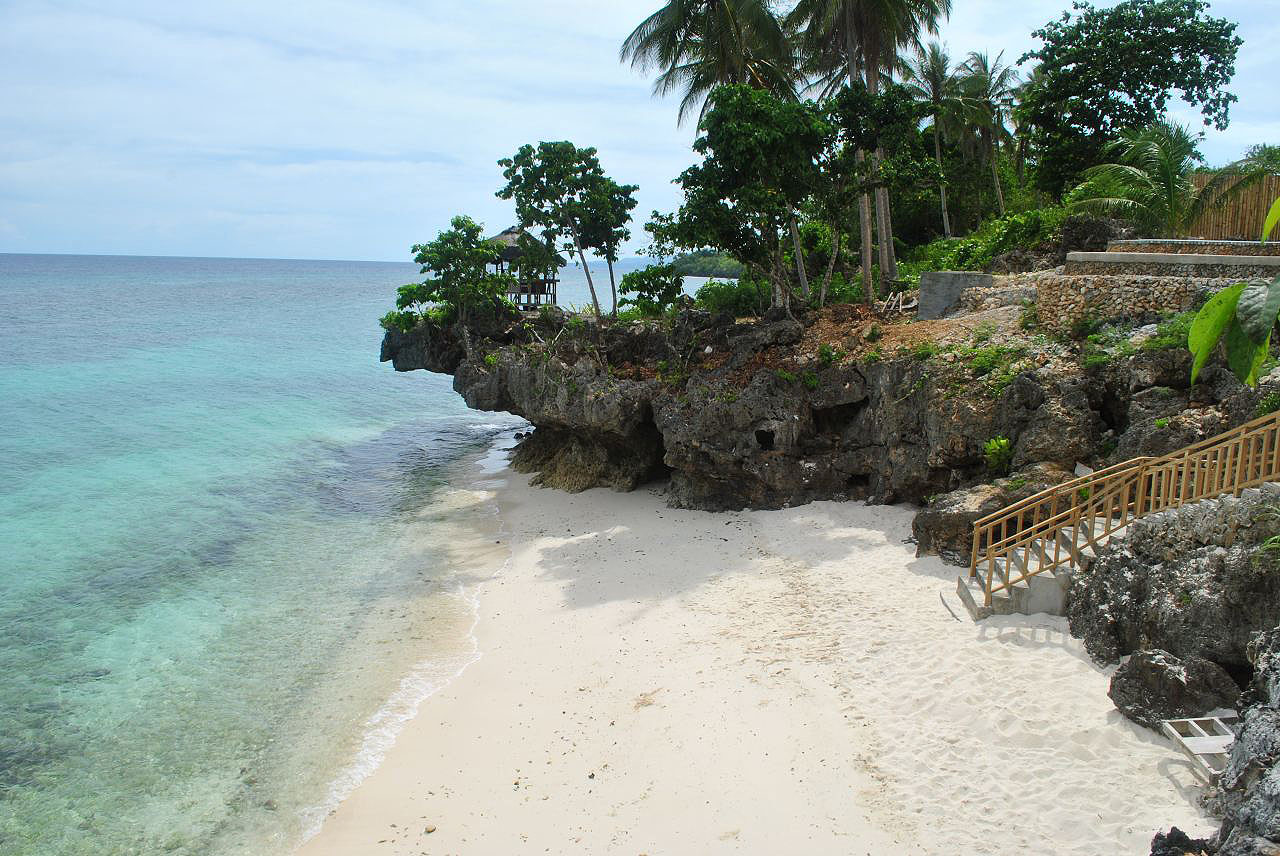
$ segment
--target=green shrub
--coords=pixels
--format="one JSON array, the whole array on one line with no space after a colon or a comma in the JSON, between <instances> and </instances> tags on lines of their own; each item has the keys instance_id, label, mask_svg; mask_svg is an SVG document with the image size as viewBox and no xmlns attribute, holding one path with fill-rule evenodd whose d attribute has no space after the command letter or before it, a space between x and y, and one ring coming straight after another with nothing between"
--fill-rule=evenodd
<instances>
[{"instance_id":1,"label":"green shrub","mask_svg":"<svg viewBox=\"0 0 1280 856\"><path fill-rule=\"evenodd\" d=\"M1143 350L1156 350L1183 349L1187 347L1189 331L1196 312L1185 312L1168 317L1159 323L1156 334L1140 344Z\"/></svg>"},{"instance_id":2,"label":"green shrub","mask_svg":"<svg viewBox=\"0 0 1280 856\"><path fill-rule=\"evenodd\" d=\"M1272 392L1260 400L1254 412L1254 418L1260 418L1280 410L1280 392Z\"/></svg>"},{"instance_id":3,"label":"green shrub","mask_svg":"<svg viewBox=\"0 0 1280 856\"><path fill-rule=\"evenodd\" d=\"M919 361L926 361L937 355L940 349L939 345L935 342L929 341L923 341L916 344L911 350L911 354Z\"/></svg>"},{"instance_id":4,"label":"green shrub","mask_svg":"<svg viewBox=\"0 0 1280 856\"><path fill-rule=\"evenodd\" d=\"M394 310L385 314L380 320L381 327L387 330L397 330L407 333L413 330L420 321L420 317L416 312Z\"/></svg>"},{"instance_id":5,"label":"green shrub","mask_svg":"<svg viewBox=\"0 0 1280 856\"><path fill-rule=\"evenodd\" d=\"M1167 427L1170 423L1170 418L1166 417L1154 419L1154 424L1157 429L1163 429Z\"/></svg>"},{"instance_id":6,"label":"green shrub","mask_svg":"<svg viewBox=\"0 0 1280 856\"><path fill-rule=\"evenodd\" d=\"M779 369L775 371L775 376L780 380L787 383L795 383L798 377L793 373L784 369Z\"/></svg>"},{"instance_id":7,"label":"green shrub","mask_svg":"<svg viewBox=\"0 0 1280 856\"><path fill-rule=\"evenodd\" d=\"M1039 326L1038 307L1034 301L1029 299L1022 302L1023 310L1019 319L1019 325L1022 330L1034 330Z\"/></svg>"},{"instance_id":8,"label":"green shrub","mask_svg":"<svg viewBox=\"0 0 1280 856\"><path fill-rule=\"evenodd\" d=\"M882 358L882 354L880 348L876 348L865 355L865 361L869 364L879 362Z\"/></svg>"},{"instance_id":9,"label":"green shrub","mask_svg":"<svg viewBox=\"0 0 1280 856\"><path fill-rule=\"evenodd\" d=\"M1071 322L1068 335L1072 340L1081 341L1087 340L1090 336L1098 332L1103 327L1103 322L1099 319L1093 317L1085 316L1086 317L1076 318Z\"/></svg>"},{"instance_id":10,"label":"green shrub","mask_svg":"<svg viewBox=\"0 0 1280 856\"><path fill-rule=\"evenodd\" d=\"M825 367L835 364L843 360L847 354L844 351L835 349L829 344L824 343L819 346L818 353L818 358L819 364Z\"/></svg>"},{"instance_id":11,"label":"green shrub","mask_svg":"<svg viewBox=\"0 0 1280 856\"><path fill-rule=\"evenodd\" d=\"M727 312L736 317L758 316L767 311L771 302L771 290L767 283L759 282L752 278L745 276L737 280L724 281L712 280L700 287L695 294L695 301L698 306L713 313Z\"/></svg>"},{"instance_id":12,"label":"green shrub","mask_svg":"<svg viewBox=\"0 0 1280 856\"><path fill-rule=\"evenodd\" d=\"M619 290L624 296L619 305L632 307L646 317L654 317L660 315L669 307L675 304L683 293L684 280L673 265L649 265L642 269L627 273L622 278Z\"/></svg>"},{"instance_id":13,"label":"green shrub","mask_svg":"<svg viewBox=\"0 0 1280 856\"><path fill-rule=\"evenodd\" d=\"M869 342L874 343L880 340L883 336L883 332L878 324L872 324L864 338Z\"/></svg>"},{"instance_id":14,"label":"green shrub","mask_svg":"<svg viewBox=\"0 0 1280 856\"><path fill-rule=\"evenodd\" d=\"M819 385L819 379L816 373L812 371L808 371L803 374L801 379L803 384L810 390L816 390Z\"/></svg>"},{"instance_id":15,"label":"green shrub","mask_svg":"<svg viewBox=\"0 0 1280 856\"><path fill-rule=\"evenodd\" d=\"M972 234L962 238L940 239L917 249L907 257L907 262L913 270L929 271L946 270L984 270L998 256L1015 249L1031 249L1053 240L1057 237L1066 214L1065 208L1051 207L1033 210L988 221Z\"/></svg>"},{"instance_id":16,"label":"green shrub","mask_svg":"<svg viewBox=\"0 0 1280 856\"><path fill-rule=\"evenodd\" d=\"M827 304L846 303L862 303L864 298L860 280L848 281L839 273L835 273L832 278L827 291ZM815 304L819 295L821 281L813 282L812 300Z\"/></svg>"},{"instance_id":17,"label":"green shrub","mask_svg":"<svg viewBox=\"0 0 1280 856\"><path fill-rule=\"evenodd\" d=\"M1011 440L1004 436L997 436L988 440L984 446L984 457L988 470L994 473L1003 474L1008 472L1012 461L1014 452Z\"/></svg>"},{"instance_id":18,"label":"green shrub","mask_svg":"<svg viewBox=\"0 0 1280 856\"><path fill-rule=\"evenodd\" d=\"M1086 370L1090 370L1099 369L1109 365L1112 359L1111 355L1102 351L1093 351L1085 355L1083 363Z\"/></svg>"},{"instance_id":19,"label":"green shrub","mask_svg":"<svg viewBox=\"0 0 1280 856\"><path fill-rule=\"evenodd\" d=\"M484 362L487 367L491 369L497 367L499 360L498 352L492 352L484 356Z\"/></svg>"}]
</instances>

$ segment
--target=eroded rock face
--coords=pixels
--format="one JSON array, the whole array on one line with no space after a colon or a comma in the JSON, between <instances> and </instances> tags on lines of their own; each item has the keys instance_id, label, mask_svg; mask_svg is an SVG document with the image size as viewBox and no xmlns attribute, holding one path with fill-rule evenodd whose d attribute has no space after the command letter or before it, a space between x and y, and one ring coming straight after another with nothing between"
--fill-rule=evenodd
<instances>
[{"instance_id":1,"label":"eroded rock face","mask_svg":"<svg viewBox=\"0 0 1280 856\"><path fill-rule=\"evenodd\" d=\"M1221 842L1218 856L1252 856L1256 854L1280 855L1280 679L1280 627L1257 635L1249 649L1255 670L1253 681L1242 700L1249 705L1242 710L1242 722L1219 786L1224 822L1217 839Z\"/></svg>"},{"instance_id":2,"label":"eroded rock face","mask_svg":"<svg viewBox=\"0 0 1280 856\"><path fill-rule=\"evenodd\" d=\"M1109 437L1125 444L1131 394L1163 385L1186 397L1186 367L1175 358L1141 353L1099 375L1046 359L1025 359L1004 384L977 382L962 354L917 357L906 348L855 357L843 354L843 338L861 336L876 322L863 308L844 305L795 319L779 316L741 322L686 309L670 321L606 324L556 313L493 317L464 329L423 325L411 333L387 332L381 356L401 371L420 369L453 374L455 388L473 409L518 413L537 427L515 455L516 468L538 472L543 484L576 491L598 485L627 491L655 476L668 475L671 505L711 510L782 507L820 499L864 499L876 502L914 502L990 480L982 448L992 437L1009 437L1016 471L1042 464L1069 470L1079 461L1099 463ZM950 523L944 510L924 527L928 546L960 560L966 551L954 534L928 532L973 518L974 497L957 498ZM1212 401L1225 420L1235 419L1239 407L1226 411L1217 403L1226 393L1200 383L1193 392ZM821 356L815 324L841 353ZM1134 410L1150 422L1173 407ZM1221 428L1218 416L1203 421L1205 430Z\"/></svg>"},{"instance_id":3,"label":"eroded rock face","mask_svg":"<svg viewBox=\"0 0 1280 856\"><path fill-rule=\"evenodd\" d=\"M1157 834L1153 839L1150 856L1209 856L1217 851L1210 840L1199 839L1192 839L1177 827L1173 827L1168 834Z\"/></svg>"},{"instance_id":4,"label":"eroded rock face","mask_svg":"<svg viewBox=\"0 0 1280 856\"><path fill-rule=\"evenodd\" d=\"M1240 691L1231 676L1217 664L1196 656L1180 658L1161 650L1145 650L1134 655L1113 674L1108 693L1119 711L1134 722L1159 732L1161 720L1198 717L1217 709L1235 709Z\"/></svg>"},{"instance_id":5,"label":"eroded rock face","mask_svg":"<svg viewBox=\"0 0 1280 856\"><path fill-rule=\"evenodd\" d=\"M1258 545L1280 530L1276 496L1226 497L1197 503L1139 519L1086 570L1076 575L1070 594L1068 612L1072 634L1082 638L1089 653L1100 662L1114 662L1125 654L1156 647L1183 658L1197 655L1237 672L1249 672L1247 649L1256 633L1280 624L1280 577L1274 559L1259 559Z\"/></svg>"}]
</instances>

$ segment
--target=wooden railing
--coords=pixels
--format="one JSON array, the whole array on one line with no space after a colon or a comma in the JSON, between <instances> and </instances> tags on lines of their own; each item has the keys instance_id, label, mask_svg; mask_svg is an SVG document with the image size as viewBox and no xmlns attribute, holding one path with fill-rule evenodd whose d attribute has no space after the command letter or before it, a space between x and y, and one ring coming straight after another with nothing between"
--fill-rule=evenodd
<instances>
[{"instance_id":1,"label":"wooden railing","mask_svg":"<svg viewBox=\"0 0 1280 856\"><path fill-rule=\"evenodd\" d=\"M1254 420L1228 432L1162 457L1136 458L1047 489L975 522L970 577L983 577L986 606L991 606L992 596L1040 574L1062 567L1079 567L1082 551L1101 543L1136 518L1198 500L1240 491L1280 478L1280 411Z\"/></svg>"}]
</instances>

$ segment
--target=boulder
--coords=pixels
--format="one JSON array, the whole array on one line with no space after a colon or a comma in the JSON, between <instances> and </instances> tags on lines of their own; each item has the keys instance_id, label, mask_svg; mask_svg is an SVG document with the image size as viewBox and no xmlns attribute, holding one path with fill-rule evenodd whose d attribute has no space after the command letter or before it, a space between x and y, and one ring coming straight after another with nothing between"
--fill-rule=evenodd
<instances>
[{"instance_id":1,"label":"boulder","mask_svg":"<svg viewBox=\"0 0 1280 856\"><path fill-rule=\"evenodd\" d=\"M1280 624L1280 575L1275 552L1258 550L1263 541L1280 531L1279 497L1262 491L1257 495L1223 496L1140 518L1107 546L1089 567L1076 574L1069 594L1068 617L1072 634L1081 638L1092 657L1107 664L1141 649L1160 649L1181 658L1196 656L1218 663L1234 674L1249 674L1248 647L1256 634Z\"/></svg>"},{"instance_id":2,"label":"boulder","mask_svg":"<svg viewBox=\"0 0 1280 856\"><path fill-rule=\"evenodd\" d=\"M1219 833L1220 856L1280 856L1280 704L1280 627L1256 636L1249 650L1255 670L1253 679L1242 700L1249 705L1241 712L1241 724L1225 769L1218 783L1224 825Z\"/></svg>"},{"instance_id":3,"label":"boulder","mask_svg":"<svg viewBox=\"0 0 1280 856\"><path fill-rule=\"evenodd\" d=\"M1208 856L1217 852L1210 841L1202 839L1193 839L1176 827L1172 827L1167 834L1161 833L1156 835L1152 842L1150 856Z\"/></svg>"},{"instance_id":4,"label":"boulder","mask_svg":"<svg viewBox=\"0 0 1280 856\"><path fill-rule=\"evenodd\" d=\"M1055 464L1034 464L1009 477L998 479L993 482L960 489L930 498L926 507L916 514L912 524L913 537L917 545L917 555L937 555L950 562L967 565L971 558L973 526L977 520L1049 487L1072 478L1072 472Z\"/></svg>"},{"instance_id":5,"label":"boulder","mask_svg":"<svg viewBox=\"0 0 1280 856\"><path fill-rule=\"evenodd\" d=\"M1241 691L1229 674L1218 665L1200 657L1192 656L1182 659L1162 650L1146 650L1134 654L1113 674L1108 694L1120 712L1136 723L1159 732L1161 720L1200 716L1219 708L1234 709Z\"/></svg>"}]
</instances>

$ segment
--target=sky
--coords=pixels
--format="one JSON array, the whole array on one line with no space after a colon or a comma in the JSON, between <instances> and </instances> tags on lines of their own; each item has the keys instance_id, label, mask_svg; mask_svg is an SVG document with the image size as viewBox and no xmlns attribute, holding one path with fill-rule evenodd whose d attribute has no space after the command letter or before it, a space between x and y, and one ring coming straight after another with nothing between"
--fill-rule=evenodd
<instances>
[{"instance_id":1,"label":"sky","mask_svg":"<svg viewBox=\"0 0 1280 856\"><path fill-rule=\"evenodd\" d=\"M357 0L173 2L154 0L0 0L0 252L409 260L409 246L432 238L455 214L466 213L496 232L513 223L512 205L493 196L502 181L496 162L526 142L567 139L597 148L606 171L621 182L641 185L632 251L642 246L645 214L679 204L672 179L693 162L693 125L676 126L677 100L653 98L650 81L617 61L622 38L661 0L542 0L538 2ZM1280 115L1274 47L1280 40L1277 0L1216 0L1211 13L1237 22L1244 41L1232 89L1239 97L1227 132L1209 131L1202 149L1211 163L1226 163L1257 142L1280 143ZM1060 14L1069 0L953 0L954 11L939 35L955 56L982 49L1014 59L1036 45L1029 32ZM1174 115L1199 127L1198 114L1188 108Z\"/></svg>"}]
</instances>

